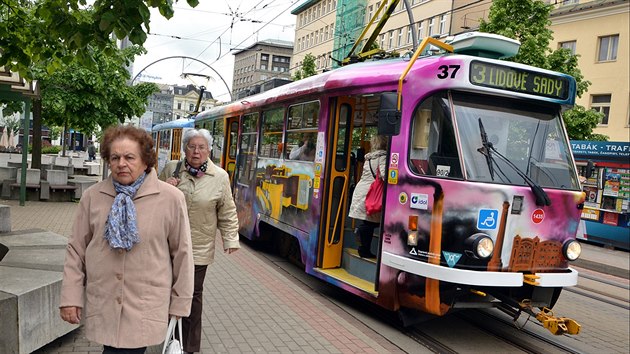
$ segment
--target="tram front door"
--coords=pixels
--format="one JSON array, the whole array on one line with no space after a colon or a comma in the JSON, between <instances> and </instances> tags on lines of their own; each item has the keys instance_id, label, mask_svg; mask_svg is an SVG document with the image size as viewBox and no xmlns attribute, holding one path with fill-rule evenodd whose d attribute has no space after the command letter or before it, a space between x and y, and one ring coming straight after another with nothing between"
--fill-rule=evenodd
<instances>
[{"instance_id":1,"label":"tram front door","mask_svg":"<svg viewBox=\"0 0 630 354\"><path fill-rule=\"evenodd\" d=\"M355 104L355 99L351 97L338 97L335 105L331 105L330 112L331 120L329 125L328 138L327 160L328 166L326 180L331 182L326 184L325 205L321 217L322 232L323 238L320 243L319 267L323 269L340 267L342 258L344 226L346 218L350 177L350 150L353 115Z\"/></svg>"}]
</instances>

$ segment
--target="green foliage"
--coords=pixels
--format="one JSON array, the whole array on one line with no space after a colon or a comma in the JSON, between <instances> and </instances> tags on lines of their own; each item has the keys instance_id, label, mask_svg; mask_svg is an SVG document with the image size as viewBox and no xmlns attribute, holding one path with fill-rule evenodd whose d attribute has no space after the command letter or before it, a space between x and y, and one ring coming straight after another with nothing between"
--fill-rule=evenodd
<instances>
[{"instance_id":1,"label":"green foliage","mask_svg":"<svg viewBox=\"0 0 630 354\"><path fill-rule=\"evenodd\" d=\"M111 52L107 55L92 48L95 61L92 66L86 67L78 60L63 65L56 71L52 73L42 70L36 71L35 78L39 80L42 94L42 113L43 123L48 126L53 126L73 128L85 133L89 134L114 124L123 123L126 118L143 115L148 96L158 91L158 87L152 83L143 83L133 86L126 85L131 76L125 68L136 54L142 53L141 47L133 46L122 50L116 49L110 41Z\"/></svg>"},{"instance_id":2,"label":"green foliage","mask_svg":"<svg viewBox=\"0 0 630 354\"><path fill-rule=\"evenodd\" d=\"M41 0L33 2L21 0L2 0L2 5L7 10L0 12L0 47L2 51L0 58L0 66L5 66L26 78L31 79L35 76L31 69L33 64L43 65L49 73L59 69L62 65L77 61L88 67L96 63L95 53L103 51L108 55L113 50L109 44L113 33L119 40L128 36L132 43L139 45L143 44L150 29L150 7L158 8L163 17L171 18L174 12L172 0L96 0L89 6L86 0ZM198 0L186 0L191 7L198 6ZM98 51L89 49L88 44Z\"/></svg>"},{"instance_id":3,"label":"green foliage","mask_svg":"<svg viewBox=\"0 0 630 354\"><path fill-rule=\"evenodd\" d=\"M4 99L0 99L0 108L2 108L3 115L6 116L12 115L15 113L21 113L23 110L23 102L19 101L8 100Z\"/></svg>"},{"instance_id":4,"label":"green foliage","mask_svg":"<svg viewBox=\"0 0 630 354\"><path fill-rule=\"evenodd\" d=\"M300 69L297 69L293 77L294 82L295 81L308 77L312 76L317 74L316 69L315 60L316 58L311 53L307 53L302 61L302 65Z\"/></svg>"},{"instance_id":5,"label":"green foliage","mask_svg":"<svg viewBox=\"0 0 630 354\"><path fill-rule=\"evenodd\" d=\"M608 137L604 135L591 133L592 131L602 119L605 116L601 113L593 110L587 109L577 104L574 108L563 113L563 119L570 140L586 140L607 141Z\"/></svg>"},{"instance_id":6,"label":"green foliage","mask_svg":"<svg viewBox=\"0 0 630 354\"><path fill-rule=\"evenodd\" d=\"M567 74L575 78L577 84L576 93L579 98L586 92L591 82L585 79L578 66L578 55L573 55L569 50L562 48L552 51L548 46L553 37L553 33L549 28L551 23L549 16L553 6L540 0L494 0L491 6L488 21L482 20L480 24L480 31L493 33L519 40L521 44L518 54L514 57L507 60L530 65ZM564 113L565 121L570 139L576 139L581 136L596 137L600 135L592 133L592 129L596 127L597 119L593 125L593 114L599 114L576 105L576 107Z\"/></svg>"},{"instance_id":7,"label":"green foliage","mask_svg":"<svg viewBox=\"0 0 630 354\"><path fill-rule=\"evenodd\" d=\"M48 138L49 136L50 140L55 140L59 138L60 137L63 130L63 128L62 127L54 126L50 126L49 129Z\"/></svg>"},{"instance_id":8,"label":"green foliage","mask_svg":"<svg viewBox=\"0 0 630 354\"><path fill-rule=\"evenodd\" d=\"M45 146L47 147L42 147L42 154L58 154L61 150L61 146ZM30 146L29 147L30 149Z\"/></svg>"}]
</instances>

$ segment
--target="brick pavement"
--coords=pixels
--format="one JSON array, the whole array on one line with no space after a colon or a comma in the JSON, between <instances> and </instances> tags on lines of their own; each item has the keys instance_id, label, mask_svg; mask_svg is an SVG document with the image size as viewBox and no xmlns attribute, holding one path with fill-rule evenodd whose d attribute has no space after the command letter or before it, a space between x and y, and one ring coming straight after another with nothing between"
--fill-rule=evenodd
<instances>
[{"instance_id":1,"label":"brick pavement","mask_svg":"<svg viewBox=\"0 0 630 354\"><path fill-rule=\"evenodd\" d=\"M230 256L217 251L215 263L208 269L204 291L204 320L201 353L402 353L400 349L362 323L331 304L331 302L277 269L273 264L254 253L247 246ZM1 204L11 205L12 227L13 231L37 228L49 230L66 236L70 235L71 222L78 203L26 202L26 206L20 207L18 202L2 200ZM101 353L103 347L87 340L81 327L35 352L36 354L53 353ZM151 347L147 353L161 353L161 347Z\"/></svg>"}]
</instances>

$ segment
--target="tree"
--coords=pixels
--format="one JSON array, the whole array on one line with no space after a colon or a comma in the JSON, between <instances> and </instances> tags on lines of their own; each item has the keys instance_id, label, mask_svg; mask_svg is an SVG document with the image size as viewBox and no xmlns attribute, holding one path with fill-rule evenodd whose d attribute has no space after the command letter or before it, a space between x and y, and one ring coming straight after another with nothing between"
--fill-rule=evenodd
<instances>
[{"instance_id":1,"label":"tree","mask_svg":"<svg viewBox=\"0 0 630 354\"><path fill-rule=\"evenodd\" d=\"M170 19L174 13L172 0L95 0L92 5L87 5L87 0L39 0L35 1L21 0L2 0L3 8L0 12L0 47L2 51L0 58L0 64L28 79L33 79L32 63L45 64L47 71L51 72L66 64L76 60L85 65L93 65L96 59L94 55L100 50L110 54L112 49L109 44L113 33L119 39L127 37L133 44L142 45L145 41L150 28L150 7L158 8L162 16ZM197 6L199 0L186 0L191 7ZM88 44L97 50L88 49Z\"/></svg>"},{"instance_id":2,"label":"tree","mask_svg":"<svg viewBox=\"0 0 630 354\"><path fill-rule=\"evenodd\" d=\"M122 50L115 49L108 56L102 52L92 54L96 62L90 67L85 67L77 60L63 66L51 74L43 70L36 72L35 78L39 80L41 89L42 115L44 124L51 126L57 126L76 129L88 135L114 124L125 122L126 118L143 115L148 95L158 91L158 87L152 83L143 83L133 86L126 84L130 79L130 75L125 66L129 64L135 55L140 53L142 49L136 45Z\"/></svg>"},{"instance_id":3,"label":"tree","mask_svg":"<svg viewBox=\"0 0 630 354\"><path fill-rule=\"evenodd\" d=\"M312 76L317 74L315 63L315 56L308 52L305 56L302 62L301 68L297 69L293 77L294 82L295 81L308 77Z\"/></svg>"},{"instance_id":4,"label":"tree","mask_svg":"<svg viewBox=\"0 0 630 354\"><path fill-rule=\"evenodd\" d=\"M553 6L540 0L494 0L491 6L488 21L482 20L480 24L480 31L493 33L519 40L521 44L518 54L508 60L564 73L572 76L576 79L577 87L577 96L581 97L587 90L591 83L585 79L578 66L578 56L563 48L552 51L548 46L553 37L553 32L548 28L551 24L549 17ZM598 117L596 112L592 113L577 104L573 109L564 112L563 119L570 139L577 139L581 137L591 137L608 138L603 135L592 133L592 129L596 127L597 120L592 124L594 118ZM587 129L582 131L575 129Z\"/></svg>"}]
</instances>

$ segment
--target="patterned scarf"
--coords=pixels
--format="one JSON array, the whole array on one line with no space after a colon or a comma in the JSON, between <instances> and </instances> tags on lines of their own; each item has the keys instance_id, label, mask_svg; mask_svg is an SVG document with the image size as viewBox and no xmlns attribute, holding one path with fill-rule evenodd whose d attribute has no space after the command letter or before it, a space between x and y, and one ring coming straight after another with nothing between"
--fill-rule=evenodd
<instances>
[{"instance_id":1,"label":"patterned scarf","mask_svg":"<svg viewBox=\"0 0 630 354\"><path fill-rule=\"evenodd\" d=\"M185 166L187 170L192 176L197 177L202 177L205 173L207 169L208 163L206 160L199 168L195 168L190 165L189 164L187 160L185 160Z\"/></svg>"},{"instance_id":2,"label":"patterned scarf","mask_svg":"<svg viewBox=\"0 0 630 354\"><path fill-rule=\"evenodd\" d=\"M130 185L122 185L114 180L113 183L117 194L115 198L106 223L105 234L104 236L112 249L123 248L130 251L133 246L140 241L137 226L136 213L136 209L132 199L144 181L147 172L144 172L139 178Z\"/></svg>"}]
</instances>

